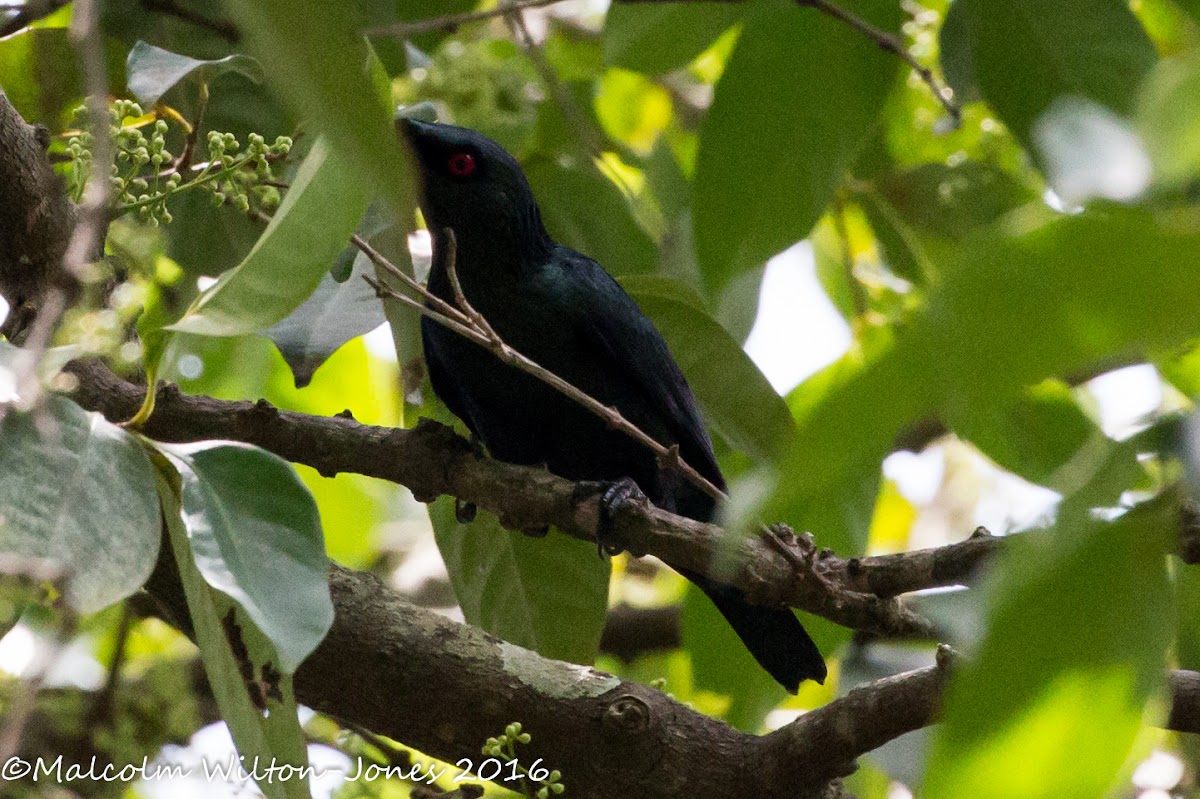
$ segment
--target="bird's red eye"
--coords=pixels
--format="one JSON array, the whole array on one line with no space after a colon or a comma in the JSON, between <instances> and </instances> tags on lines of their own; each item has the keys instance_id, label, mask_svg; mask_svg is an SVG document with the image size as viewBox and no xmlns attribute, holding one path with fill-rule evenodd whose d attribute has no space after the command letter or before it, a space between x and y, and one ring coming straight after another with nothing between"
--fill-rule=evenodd
<instances>
[{"instance_id":1,"label":"bird's red eye","mask_svg":"<svg viewBox=\"0 0 1200 799\"><path fill-rule=\"evenodd\" d=\"M476 166L474 157L470 153L460 152L452 155L448 161L448 169L451 175L458 177L469 177L474 171Z\"/></svg>"}]
</instances>

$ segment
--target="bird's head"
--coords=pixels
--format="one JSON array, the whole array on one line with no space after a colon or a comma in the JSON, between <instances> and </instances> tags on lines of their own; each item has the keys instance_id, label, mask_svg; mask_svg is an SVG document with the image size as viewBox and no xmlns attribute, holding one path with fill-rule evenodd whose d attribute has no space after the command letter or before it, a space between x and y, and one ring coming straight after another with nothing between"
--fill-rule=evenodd
<instances>
[{"instance_id":1,"label":"bird's head","mask_svg":"<svg viewBox=\"0 0 1200 799\"><path fill-rule=\"evenodd\" d=\"M417 159L422 180L421 209L435 238L444 227L453 228L460 245L497 249L512 244L523 250L543 246L548 241L533 194L518 162L495 142L472 130L450 125L406 119L401 122L401 131L407 135Z\"/></svg>"}]
</instances>

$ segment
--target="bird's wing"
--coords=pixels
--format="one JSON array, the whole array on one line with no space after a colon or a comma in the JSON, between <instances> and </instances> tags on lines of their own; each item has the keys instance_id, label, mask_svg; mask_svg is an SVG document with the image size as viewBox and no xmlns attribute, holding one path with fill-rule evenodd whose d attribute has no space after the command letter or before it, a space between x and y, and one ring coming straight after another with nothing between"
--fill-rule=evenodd
<instances>
[{"instance_id":1,"label":"bird's wing","mask_svg":"<svg viewBox=\"0 0 1200 799\"><path fill-rule=\"evenodd\" d=\"M423 315L420 322L425 363L434 392L454 415L463 421L473 434L478 435L477 425L471 414L469 405L452 371L444 361L438 342L438 323Z\"/></svg>"},{"instance_id":2,"label":"bird's wing","mask_svg":"<svg viewBox=\"0 0 1200 799\"><path fill-rule=\"evenodd\" d=\"M597 262L560 245L555 252L550 272L542 278L556 284L554 290L545 293L563 307L556 309L573 327L577 335L600 356L611 360L622 373L630 375L642 391L647 401L663 420L678 444L684 460L717 486L723 488L724 484L697 401L662 336L636 303Z\"/></svg>"}]
</instances>

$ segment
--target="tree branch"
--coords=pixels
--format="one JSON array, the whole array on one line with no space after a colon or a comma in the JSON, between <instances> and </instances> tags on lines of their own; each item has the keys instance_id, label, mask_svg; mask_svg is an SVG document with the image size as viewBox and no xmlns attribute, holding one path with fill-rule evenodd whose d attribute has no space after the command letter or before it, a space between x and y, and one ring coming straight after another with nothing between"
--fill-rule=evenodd
<instances>
[{"instance_id":1,"label":"tree branch","mask_svg":"<svg viewBox=\"0 0 1200 799\"><path fill-rule=\"evenodd\" d=\"M327 418L280 410L266 402L233 402L183 395L175 385L160 386L153 414L142 429L149 437L170 442L227 439L255 444L293 462L309 465L325 476L351 471L406 485L419 501L429 502L445 494L493 512L509 529L531 529L552 525L572 537L594 543L598 519L598 492L538 469L477 458L469 443L446 426L424 420L411 430L367 426L342 417ZM795 537L788 528L776 528L768 535L742 538L731 548L723 528L680 517L641 501L620 507L614 520L614 540L636 555L653 554L674 567L708 574L718 560L732 565L720 578L744 591L749 601L759 604L796 607L852 628L892 637L932 636L931 626L897 599L875 597L848 585L849 563L828 552L818 553L810 535ZM130 418L141 404L145 391L117 377L97 361L73 362L67 369L80 381L73 398L85 408L99 411L115 423Z\"/></svg>"}]
</instances>

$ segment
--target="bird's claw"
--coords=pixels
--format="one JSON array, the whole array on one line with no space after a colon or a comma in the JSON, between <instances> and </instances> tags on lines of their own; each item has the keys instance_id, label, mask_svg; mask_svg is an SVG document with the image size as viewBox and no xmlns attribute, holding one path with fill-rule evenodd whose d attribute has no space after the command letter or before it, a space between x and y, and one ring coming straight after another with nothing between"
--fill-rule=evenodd
<instances>
[{"instance_id":1,"label":"bird's claw","mask_svg":"<svg viewBox=\"0 0 1200 799\"><path fill-rule=\"evenodd\" d=\"M477 512L477 507L474 503L468 502L455 498L455 514L457 522L461 524L466 524L471 522L476 518Z\"/></svg>"},{"instance_id":2,"label":"bird's claw","mask_svg":"<svg viewBox=\"0 0 1200 799\"><path fill-rule=\"evenodd\" d=\"M632 478L623 478L615 481L598 483L598 521L596 535L598 554L602 557L606 554L614 556L620 553L624 548L616 535L615 525L616 515L626 503L644 499L644 494Z\"/></svg>"}]
</instances>

